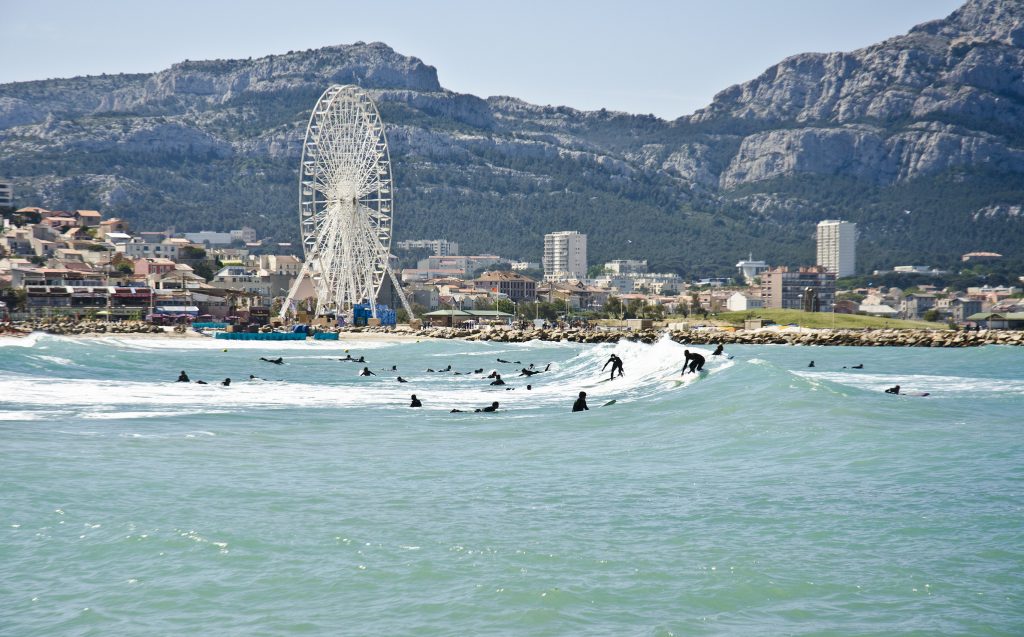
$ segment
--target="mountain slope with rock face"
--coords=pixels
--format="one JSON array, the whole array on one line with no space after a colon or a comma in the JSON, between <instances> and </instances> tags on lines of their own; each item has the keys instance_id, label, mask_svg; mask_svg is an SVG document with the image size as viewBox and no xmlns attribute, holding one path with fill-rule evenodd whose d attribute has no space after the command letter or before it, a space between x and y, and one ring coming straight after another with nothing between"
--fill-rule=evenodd
<instances>
[{"instance_id":1,"label":"mountain slope with rock face","mask_svg":"<svg viewBox=\"0 0 1024 637\"><path fill-rule=\"evenodd\" d=\"M802 54L785 59L754 80L722 91L706 109L671 122L648 116L533 105L511 97L480 98L444 90L433 67L379 43L345 45L245 60L184 62L155 74L114 75L0 85L0 175L13 179L19 204L102 209L145 228L220 229L251 225L278 242L297 239L297 166L309 111L323 90L332 83L356 83L374 96L386 124L396 179L396 238L445 237L468 249L539 260L543 233L573 228L590 234L590 259L649 258L653 267L695 275L732 272L732 263L751 252L774 263L813 263L813 225L822 218L845 218L861 224L860 266L864 269L914 261L948 265L961 252L982 248L1020 255L1024 240L1021 216L986 212L1017 209L1024 196L1024 4L1002 0L971 0L947 18L918 26L905 35L850 53Z\"/></svg>"}]
</instances>

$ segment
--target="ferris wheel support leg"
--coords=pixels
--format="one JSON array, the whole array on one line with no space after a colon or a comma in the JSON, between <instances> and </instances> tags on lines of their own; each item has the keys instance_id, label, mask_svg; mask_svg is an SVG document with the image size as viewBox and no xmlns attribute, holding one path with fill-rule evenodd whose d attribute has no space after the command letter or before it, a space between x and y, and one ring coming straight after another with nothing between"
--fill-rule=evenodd
<instances>
[{"instance_id":1,"label":"ferris wheel support leg","mask_svg":"<svg viewBox=\"0 0 1024 637\"><path fill-rule=\"evenodd\" d=\"M397 293L402 304L407 313L410 321L415 318L413 311L396 276L389 266L387 270L394 288Z\"/></svg>"},{"instance_id":2,"label":"ferris wheel support leg","mask_svg":"<svg viewBox=\"0 0 1024 637\"><path fill-rule=\"evenodd\" d=\"M279 311L279 318L284 319L303 279L307 274L308 268L311 261L307 259L291 287Z\"/></svg>"}]
</instances>

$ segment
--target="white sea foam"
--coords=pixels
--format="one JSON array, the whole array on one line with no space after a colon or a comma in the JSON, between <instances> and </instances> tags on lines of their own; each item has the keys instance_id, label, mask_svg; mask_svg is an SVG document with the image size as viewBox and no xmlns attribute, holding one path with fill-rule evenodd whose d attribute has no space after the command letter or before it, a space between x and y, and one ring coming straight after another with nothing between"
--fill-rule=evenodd
<instances>
[{"instance_id":1,"label":"white sea foam","mask_svg":"<svg viewBox=\"0 0 1024 637\"><path fill-rule=\"evenodd\" d=\"M447 373L425 374L425 366L434 354L428 349L419 353L416 371L409 371L401 358L395 358L409 383L396 383L389 373L378 371L390 361L371 359L368 365L380 375L361 379L357 374L360 366L338 364L338 371L325 380L322 361L336 356L325 356L319 344L298 343L296 348L319 375L320 381L296 380L297 368L266 365L263 374L290 377L284 380L251 381L238 379L226 388L213 380L208 384L99 379L73 379L34 375L19 375L0 378L0 409L7 402L53 410L91 420L137 419L219 413L240 413L259 408L334 408L385 405L405 406L414 392L423 401L424 411L478 408L496 401L516 400L518 410L565 405L579 391L587 391L591 405L614 399L623 402L689 386L707 375L680 375L685 347L666 338L651 345L630 341L593 346L570 343L532 343L512 348L487 348L444 355L462 375ZM735 362L712 356L707 349L687 346L708 358L705 370L712 376L733 366ZM602 366L614 351L626 362L625 375L610 382ZM503 387L490 386L490 380L469 372L480 367L499 370L508 384ZM531 362L541 369L552 359L556 359L549 370L528 378L519 375L519 368ZM496 363L497 358L524 361L519 365ZM568 349L576 354L565 359ZM523 394L530 395L524 405ZM213 341L193 339L208 344Z\"/></svg>"},{"instance_id":2,"label":"white sea foam","mask_svg":"<svg viewBox=\"0 0 1024 637\"><path fill-rule=\"evenodd\" d=\"M49 415L28 411L14 411L0 410L0 421L31 421L40 420L45 416Z\"/></svg>"},{"instance_id":3,"label":"white sea foam","mask_svg":"<svg viewBox=\"0 0 1024 637\"><path fill-rule=\"evenodd\" d=\"M987 378L948 376L903 374L903 375L827 372L793 371L794 375L816 382L822 381L856 388L868 391L882 391L899 383L903 392L928 392L937 396L942 395L972 393L1024 394L1024 381Z\"/></svg>"}]
</instances>

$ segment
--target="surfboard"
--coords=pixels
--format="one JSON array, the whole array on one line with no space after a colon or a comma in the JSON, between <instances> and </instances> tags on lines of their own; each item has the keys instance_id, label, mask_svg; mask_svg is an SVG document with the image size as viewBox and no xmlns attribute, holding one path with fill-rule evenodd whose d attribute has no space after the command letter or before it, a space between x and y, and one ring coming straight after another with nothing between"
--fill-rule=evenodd
<instances>
[{"instance_id":1,"label":"surfboard","mask_svg":"<svg viewBox=\"0 0 1024 637\"><path fill-rule=\"evenodd\" d=\"M614 399L612 400L607 402L602 405L602 407L616 404L617 400L618 399Z\"/></svg>"}]
</instances>

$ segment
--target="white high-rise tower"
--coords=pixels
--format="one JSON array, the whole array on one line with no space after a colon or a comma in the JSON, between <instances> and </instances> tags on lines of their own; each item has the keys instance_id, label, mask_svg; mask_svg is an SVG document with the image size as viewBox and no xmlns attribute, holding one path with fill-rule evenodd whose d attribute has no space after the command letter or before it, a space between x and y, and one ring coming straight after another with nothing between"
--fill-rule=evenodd
<instances>
[{"instance_id":1,"label":"white high-rise tower","mask_svg":"<svg viewBox=\"0 0 1024 637\"><path fill-rule=\"evenodd\" d=\"M586 277L587 269L587 235L574 231L562 231L545 235L543 261L545 280L582 279Z\"/></svg>"},{"instance_id":2,"label":"white high-rise tower","mask_svg":"<svg viewBox=\"0 0 1024 637\"><path fill-rule=\"evenodd\" d=\"M855 273L856 253L856 223L837 220L824 220L817 225L817 264L834 273L839 277L851 276Z\"/></svg>"}]
</instances>

